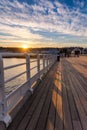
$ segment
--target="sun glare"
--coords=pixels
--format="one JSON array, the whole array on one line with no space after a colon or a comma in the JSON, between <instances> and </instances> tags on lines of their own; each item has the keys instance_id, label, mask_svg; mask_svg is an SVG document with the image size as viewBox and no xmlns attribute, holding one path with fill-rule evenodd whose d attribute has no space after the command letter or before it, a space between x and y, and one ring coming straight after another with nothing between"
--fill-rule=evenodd
<instances>
[{"instance_id":1,"label":"sun glare","mask_svg":"<svg viewBox=\"0 0 87 130\"><path fill-rule=\"evenodd\" d=\"M27 45L23 45L22 47L23 49L27 49L29 47Z\"/></svg>"}]
</instances>

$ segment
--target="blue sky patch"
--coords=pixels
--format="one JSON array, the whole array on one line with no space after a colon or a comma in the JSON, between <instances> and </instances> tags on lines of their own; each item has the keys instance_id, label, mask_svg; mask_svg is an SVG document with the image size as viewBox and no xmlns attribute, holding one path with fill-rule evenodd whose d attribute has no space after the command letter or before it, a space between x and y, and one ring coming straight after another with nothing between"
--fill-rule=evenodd
<instances>
[{"instance_id":1,"label":"blue sky patch","mask_svg":"<svg viewBox=\"0 0 87 130\"><path fill-rule=\"evenodd\" d=\"M0 3L0 13L1 11L0 18L0 46L5 46L4 42L8 46L23 46L21 45L26 44L30 47L52 47L73 46L78 46L87 47L87 0L39 0L1 0Z\"/></svg>"}]
</instances>

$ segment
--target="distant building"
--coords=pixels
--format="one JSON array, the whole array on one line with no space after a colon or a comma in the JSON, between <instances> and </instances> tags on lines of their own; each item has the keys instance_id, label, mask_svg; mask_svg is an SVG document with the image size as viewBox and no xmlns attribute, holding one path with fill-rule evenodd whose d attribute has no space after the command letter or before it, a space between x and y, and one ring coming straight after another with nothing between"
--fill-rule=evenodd
<instances>
[{"instance_id":1,"label":"distant building","mask_svg":"<svg viewBox=\"0 0 87 130\"><path fill-rule=\"evenodd\" d=\"M82 53L83 54L87 54L87 48L83 48Z\"/></svg>"},{"instance_id":2,"label":"distant building","mask_svg":"<svg viewBox=\"0 0 87 130\"><path fill-rule=\"evenodd\" d=\"M38 52L42 54L58 54L59 52L59 50L55 48L51 48L47 49L39 50Z\"/></svg>"},{"instance_id":3,"label":"distant building","mask_svg":"<svg viewBox=\"0 0 87 130\"><path fill-rule=\"evenodd\" d=\"M71 52L71 56L79 56L79 54L83 54L82 53L81 49L76 47L77 48L74 48Z\"/></svg>"}]
</instances>

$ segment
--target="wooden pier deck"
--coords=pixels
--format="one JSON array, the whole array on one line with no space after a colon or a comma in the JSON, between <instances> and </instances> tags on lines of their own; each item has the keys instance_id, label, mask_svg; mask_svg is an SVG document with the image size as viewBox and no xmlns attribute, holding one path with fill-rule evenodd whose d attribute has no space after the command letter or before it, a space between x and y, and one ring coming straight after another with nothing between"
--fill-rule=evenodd
<instances>
[{"instance_id":1,"label":"wooden pier deck","mask_svg":"<svg viewBox=\"0 0 87 130\"><path fill-rule=\"evenodd\" d=\"M37 88L34 93L26 102L22 108L14 119L10 125L7 129L8 130L87 130L87 57L80 57L78 58L63 58L60 63L56 63L42 81Z\"/></svg>"}]
</instances>

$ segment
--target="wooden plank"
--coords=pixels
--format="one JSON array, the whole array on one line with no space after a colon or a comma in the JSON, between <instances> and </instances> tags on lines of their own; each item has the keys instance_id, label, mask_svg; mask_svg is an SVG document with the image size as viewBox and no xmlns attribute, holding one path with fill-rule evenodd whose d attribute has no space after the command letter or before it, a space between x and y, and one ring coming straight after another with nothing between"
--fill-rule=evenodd
<instances>
[{"instance_id":1,"label":"wooden plank","mask_svg":"<svg viewBox=\"0 0 87 130\"><path fill-rule=\"evenodd\" d=\"M52 93L52 89L50 88L47 98L42 109L42 111L39 117L39 119L35 130L44 130L45 128L46 123L48 114L49 113L49 109L51 101Z\"/></svg>"},{"instance_id":2,"label":"wooden plank","mask_svg":"<svg viewBox=\"0 0 87 130\"><path fill-rule=\"evenodd\" d=\"M49 112L46 125L45 130L54 130L55 129L55 125L56 111L56 97L57 93L55 83L54 85L54 81L53 80L52 87L52 95L51 104L49 110ZM53 71L57 72L56 71L57 67L56 65ZM53 77L55 81L55 74Z\"/></svg>"},{"instance_id":3,"label":"wooden plank","mask_svg":"<svg viewBox=\"0 0 87 130\"><path fill-rule=\"evenodd\" d=\"M78 78L73 75L73 80L75 83L75 85L74 85L78 95L81 103L83 107L85 113L87 116L87 96L86 97L87 94L86 92L86 95L83 95L82 90L81 92L82 88L80 88L80 84L79 83Z\"/></svg>"},{"instance_id":4,"label":"wooden plank","mask_svg":"<svg viewBox=\"0 0 87 130\"><path fill-rule=\"evenodd\" d=\"M69 130L73 130L72 125L72 123L70 111L68 101L67 94L66 87L63 86L63 106L64 120L64 130L67 130L65 129Z\"/></svg>"},{"instance_id":5,"label":"wooden plank","mask_svg":"<svg viewBox=\"0 0 87 130\"><path fill-rule=\"evenodd\" d=\"M36 98L35 99L32 103L26 114L20 123L17 129L20 130L20 129L23 130L26 128L35 110L38 105L39 102L45 91L45 85L49 86L48 85L46 81L45 84L42 86L40 87L42 87L40 92L38 93L37 94ZM23 125L22 126L22 124L23 124Z\"/></svg>"},{"instance_id":6,"label":"wooden plank","mask_svg":"<svg viewBox=\"0 0 87 130\"><path fill-rule=\"evenodd\" d=\"M64 130L73 130L73 126L72 125L71 113L70 113L69 102L68 103L67 88L66 87L67 86L67 83L66 82L67 82L67 76L66 76L66 73L64 69L64 67L62 71L62 80L63 80L63 113L64 113ZM63 67L63 66L62 66Z\"/></svg>"},{"instance_id":7,"label":"wooden plank","mask_svg":"<svg viewBox=\"0 0 87 130\"><path fill-rule=\"evenodd\" d=\"M74 86L74 85L70 83L72 82L69 82L69 81L71 77L70 78L71 74L70 76L71 72L68 71L68 68L70 71L71 68L68 64L68 67L66 67L66 62L65 62L63 67L65 68L65 66L68 72L67 77L67 88L66 86L67 89L69 102L71 114L73 126L74 130L82 130L81 123L79 119L78 112L76 111L78 111L76 107L75 102L73 98L73 96L71 86L75 87ZM77 121L77 126L76 124ZM65 69L64 68L64 70L65 70ZM73 71L72 70L72 72L73 72Z\"/></svg>"},{"instance_id":8,"label":"wooden plank","mask_svg":"<svg viewBox=\"0 0 87 130\"><path fill-rule=\"evenodd\" d=\"M47 88L45 93L44 91L42 98L41 97L38 105L34 113L33 114L31 119L26 129L27 130L35 130L35 128L39 119L39 117L40 115L44 104L49 90L48 91L49 87L48 86L48 90ZM46 87L47 87L47 86L46 85Z\"/></svg>"},{"instance_id":9,"label":"wooden plank","mask_svg":"<svg viewBox=\"0 0 87 130\"><path fill-rule=\"evenodd\" d=\"M70 66L66 64L66 61L64 61L64 66L63 64L64 71L63 69L64 73L63 71L64 75L65 79L66 78L66 82L65 87L66 85L68 99L70 109L72 120L79 120L79 119L76 107L75 103L72 92L71 87L71 85L69 81L70 77L69 72L70 74L70 71L68 71L72 69L69 67ZM67 73L67 77L66 77L66 73ZM66 70L67 70L67 71L66 72Z\"/></svg>"},{"instance_id":10,"label":"wooden plank","mask_svg":"<svg viewBox=\"0 0 87 130\"><path fill-rule=\"evenodd\" d=\"M83 86L82 86L86 91L87 93L87 86L86 88L87 84L87 74L86 76L87 72L87 57L80 57L78 61L77 58L72 59L74 60L68 59L67 58L68 61L76 71L74 71L74 74L77 75L78 73L78 78L80 85L82 82ZM82 63L85 67L86 65L85 71L83 67L81 69L80 66ZM73 60L74 62L77 64L73 64ZM83 59L84 59L84 60L83 61ZM85 61L85 62L84 63L84 61Z\"/></svg>"},{"instance_id":11,"label":"wooden plank","mask_svg":"<svg viewBox=\"0 0 87 130\"><path fill-rule=\"evenodd\" d=\"M69 74L70 79L69 77L69 79L71 83L71 86L74 97L76 104L79 115L81 122L82 126L84 130L87 129L86 123L87 119L83 109L83 105L82 107L78 94L78 91L76 89L77 87L74 77L76 78L74 74L74 76L72 75L71 74L71 78ZM79 85L78 88L79 90Z\"/></svg>"},{"instance_id":12,"label":"wooden plank","mask_svg":"<svg viewBox=\"0 0 87 130\"><path fill-rule=\"evenodd\" d=\"M6 130L6 128L5 124L1 121L0 122L0 130Z\"/></svg>"},{"instance_id":13,"label":"wooden plank","mask_svg":"<svg viewBox=\"0 0 87 130\"><path fill-rule=\"evenodd\" d=\"M61 66L59 65L57 69L58 69L57 72L56 78L59 79L55 81L55 84L57 88L57 101L56 114L55 126L55 130L63 130L63 109L62 96L62 86L61 82L62 84L61 79Z\"/></svg>"},{"instance_id":14,"label":"wooden plank","mask_svg":"<svg viewBox=\"0 0 87 130\"><path fill-rule=\"evenodd\" d=\"M7 129L8 130L13 130L17 129L17 128L24 116L31 105L33 101L36 96L36 91L26 102L17 114L15 118L14 118L12 122Z\"/></svg>"},{"instance_id":15,"label":"wooden plank","mask_svg":"<svg viewBox=\"0 0 87 130\"><path fill-rule=\"evenodd\" d=\"M76 105L79 115L81 123L82 124L83 130L86 130L87 128L87 119L82 106L80 102L79 98L74 87L72 85L72 90L74 97ZM72 79L70 77L71 85L72 83Z\"/></svg>"},{"instance_id":16,"label":"wooden plank","mask_svg":"<svg viewBox=\"0 0 87 130\"><path fill-rule=\"evenodd\" d=\"M34 99L36 99L36 98L40 92L41 90L42 92L44 88L45 87L41 88L41 85L44 83L45 79L46 78L48 77L46 76L38 87L37 88L34 93L30 98L31 99L28 99L24 105L18 113L17 115L12 122L8 128L8 130L13 130L17 129L20 123L24 118L24 117L31 106L32 102L33 104ZM45 83L44 85L46 85Z\"/></svg>"},{"instance_id":17,"label":"wooden plank","mask_svg":"<svg viewBox=\"0 0 87 130\"><path fill-rule=\"evenodd\" d=\"M86 88L87 84L85 77L80 73L72 66L72 71L73 73L72 74L77 78L75 79L79 81L75 81L78 82L79 87L83 95L87 98L87 86Z\"/></svg>"},{"instance_id":18,"label":"wooden plank","mask_svg":"<svg viewBox=\"0 0 87 130\"><path fill-rule=\"evenodd\" d=\"M9 130L55 130L86 130L87 128L87 105L86 107L87 101L87 95L86 86L84 86L83 88L84 83L86 85L86 79L78 72L77 69L79 67L80 59L76 60L74 57L71 62L71 58L68 59L70 60L63 59L62 62L62 69L61 66L61 62L60 64L56 63L55 65L48 74L41 84L41 89L39 86L39 88L25 104L18 114L13 122L8 129ZM62 71L62 80L61 77L61 69ZM80 72L84 70L86 69L81 69ZM84 61L86 60L82 60L86 63L83 63L83 64L87 63Z\"/></svg>"},{"instance_id":19,"label":"wooden plank","mask_svg":"<svg viewBox=\"0 0 87 130\"><path fill-rule=\"evenodd\" d=\"M74 67L70 65L69 62L65 62L69 65L66 65L69 67L66 67L67 71L68 71L68 74L71 73L73 77L73 82L76 83L72 85L74 85L80 100L86 114L87 114L87 93L84 89L83 86L83 82L79 83L79 74L75 68L72 68ZM69 72L68 70L72 70Z\"/></svg>"},{"instance_id":20,"label":"wooden plank","mask_svg":"<svg viewBox=\"0 0 87 130\"><path fill-rule=\"evenodd\" d=\"M46 129L44 130L54 130L55 126L55 118L56 104L56 93L54 89L55 89L53 85L52 95L51 104L49 111L48 119L47 120Z\"/></svg>"},{"instance_id":21,"label":"wooden plank","mask_svg":"<svg viewBox=\"0 0 87 130\"><path fill-rule=\"evenodd\" d=\"M82 130L81 124L80 121L75 121L74 119L73 124L74 130Z\"/></svg>"},{"instance_id":22,"label":"wooden plank","mask_svg":"<svg viewBox=\"0 0 87 130\"><path fill-rule=\"evenodd\" d=\"M23 130L26 129L26 128L29 124L31 120L34 113L34 111L37 111L35 110L38 106L38 104L45 91L47 91L49 87L49 84L52 83L48 81L52 79L52 76L50 76L54 73L51 71L46 77L40 85L41 87L41 91L43 92L37 93L37 97L36 98L32 103L32 105L26 114L25 117L24 117L19 125L20 126L16 129L21 130L19 129ZM44 88L44 92L43 90ZM51 75L51 73L52 73L52 74ZM35 116L34 117L35 119ZM22 126L22 124L23 124L23 125ZM35 126L35 125L34 124L34 126Z\"/></svg>"},{"instance_id":23,"label":"wooden plank","mask_svg":"<svg viewBox=\"0 0 87 130\"><path fill-rule=\"evenodd\" d=\"M76 69L74 69L71 65L72 72L74 73L71 73L73 78L73 82L76 83L74 85L78 95L81 103L85 112L86 116L87 114L87 92L84 90L83 85L83 81L79 83L79 74Z\"/></svg>"},{"instance_id":24,"label":"wooden plank","mask_svg":"<svg viewBox=\"0 0 87 130\"><path fill-rule=\"evenodd\" d=\"M39 103L34 113L33 114L33 115L26 129L26 130L30 129L28 130L35 130L39 119L41 113L44 105L47 97L48 95L49 89L51 89L51 85L53 84L53 78L54 72L51 71L51 74L49 76L48 85L47 87L47 84L45 88L46 92L44 92L42 98L41 98Z\"/></svg>"}]
</instances>

